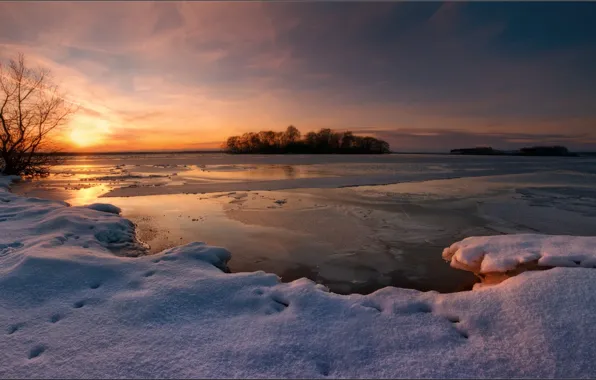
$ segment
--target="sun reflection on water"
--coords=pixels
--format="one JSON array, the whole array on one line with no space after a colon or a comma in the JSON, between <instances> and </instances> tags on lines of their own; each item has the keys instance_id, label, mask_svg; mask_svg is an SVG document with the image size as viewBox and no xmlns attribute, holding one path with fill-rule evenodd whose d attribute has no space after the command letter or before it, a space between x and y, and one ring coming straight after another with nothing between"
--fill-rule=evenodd
<instances>
[{"instance_id":1,"label":"sun reflection on water","mask_svg":"<svg viewBox=\"0 0 596 380\"><path fill-rule=\"evenodd\" d=\"M102 185L93 186L86 188L82 188L77 190L73 190L73 194L74 196L66 200L66 202L73 206L77 206L86 205L97 202L98 198L103 194L107 193L112 188L107 186L102 184Z\"/></svg>"}]
</instances>

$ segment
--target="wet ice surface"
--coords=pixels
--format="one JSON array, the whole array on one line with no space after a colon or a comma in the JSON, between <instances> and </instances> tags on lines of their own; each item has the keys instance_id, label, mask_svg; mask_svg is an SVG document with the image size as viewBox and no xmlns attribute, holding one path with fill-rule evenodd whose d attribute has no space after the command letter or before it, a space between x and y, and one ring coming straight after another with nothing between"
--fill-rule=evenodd
<instances>
[{"instance_id":1,"label":"wet ice surface","mask_svg":"<svg viewBox=\"0 0 596 380\"><path fill-rule=\"evenodd\" d=\"M468 236L526 232L593 236L596 229L596 160L580 158L464 157L421 155L349 156L250 156L164 154L153 155L77 157L56 168L50 178L16 185L12 190L20 194L63 200L71 204L112 203L122 209L122 215L136 223L139 238L150 245L152 252L198 240L228 248L232 252L231 271L263 270L279 274L285 282L305 276L325 284L337 293L370 292L388 285L445 292L472 288L474 275L451 268L440 259L442 248ZM362 186L377 183L389 185Z\"/></svg>"}]
</instances>

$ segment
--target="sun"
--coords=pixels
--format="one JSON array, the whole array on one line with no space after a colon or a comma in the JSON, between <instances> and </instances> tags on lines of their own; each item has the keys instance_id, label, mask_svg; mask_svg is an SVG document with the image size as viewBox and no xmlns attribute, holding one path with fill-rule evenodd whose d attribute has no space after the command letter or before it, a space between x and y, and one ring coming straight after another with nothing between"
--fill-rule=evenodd
<instances>
[{"instance_id":1,"label":"sun","mask_svg":"<svg viewBox=\"0 0 596 380\"><path fill-rule=\"evenodd\" d=\"M99 141L96 134L91 131L87 129L79 128L73 128L69 136L72 143L77 146L82 147L86 147L96 145Z\"/></svg>"},{"instance_id":2,"label":"sun","mask_svg":"<svg viewBox=\"0 0 596 380\"><path fill-rule=\"evenodd\" d=\"M74 146L82 148L102 144L109 132L109 123L105 120L83 116L77 118L73 123L68 136L70 141Z\"/></svg>"}]
</instances>

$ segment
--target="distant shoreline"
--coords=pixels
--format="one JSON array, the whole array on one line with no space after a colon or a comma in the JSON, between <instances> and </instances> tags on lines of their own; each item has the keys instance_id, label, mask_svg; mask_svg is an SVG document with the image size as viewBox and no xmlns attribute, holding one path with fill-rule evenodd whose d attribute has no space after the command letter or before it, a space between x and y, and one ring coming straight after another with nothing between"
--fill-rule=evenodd
<instances>
[{"instance_id":1,"label":"distant shoreline","mask_svg":"<svg viewBox=\"0 0 596 380\"><path fill-rule=\"evenodd\" d=\"M134 151L112 152L63 152L55 153L55 155L62 156L88 156L135 155L141 155L146 154L150 155L167 154L231 154L220 150L200 150L198 151ZM357 155L374 155L376 156L389 154L402 155L448 155L452 156L459 155L448 152L413 152L396 151L382 154L354 154ZM281 153L277 154L260 154L263 155L341 155L347 155L340 153L321 154L319 153ZM596 156L596 151L587 151L583 152L574 152L575 155L580 156ZM531 156L520 155L514 154L506 154L494 155L488 155L490 156L506 156L533 157ZM458 154L461 155L486 155L488 154ZM258 152L251 155L260 155ZM558 156L560 157L573 157L571 156ZM542 157L540 156L532 156L535 157ZM552 157L558 157L556 156L549 156Z\"/></svg>"},{"instance_id":2,"label":"distant shoreline","mask_svg":"<svg viewBox=\"0 0 596 380\"><path fill-rule=\"evenodd\" d=\"M551 146L532 146L514 150L504 150L494 149L489 146L485 146L470 148L466 148L452 149L450 152L451 155L455 155L488 156L512 156L535 157L577 157L583 154L589 156L596 155L596 153L588 152L570 152L565 146L557 145L553 145Z\"/></svg>"}]
</instances>

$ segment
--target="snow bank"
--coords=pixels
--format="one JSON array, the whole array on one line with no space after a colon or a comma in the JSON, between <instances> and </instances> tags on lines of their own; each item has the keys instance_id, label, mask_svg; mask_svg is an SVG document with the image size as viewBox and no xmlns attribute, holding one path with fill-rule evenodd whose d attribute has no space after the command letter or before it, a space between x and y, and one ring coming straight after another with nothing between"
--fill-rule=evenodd
<instances>
[{"instance_id":1,"label":"snow bank","mask_svg":"<svg viewBox=\"0 0 596 380\"><path fill-rule=\"evenodd\" d=\"M63 250L76 250L92 254L119 254L135 256L145 253L146 247L137 240L133 223L109 212L98 212L97 210L114 212L118 208L114 206L97 204L86 207L70 207L64 202L46 200L37 198L25 198L10 193L7 189L10 180L0 176L3 186L0 190L0 245L19 245L28 252L35 255L41 254L45 248L55 248L59 247Z\"/></svg>"},{"instance_id":2,"label":"snow bank","mask_svg":"<svg viewBox=\"0 0 596 380\"><path fill-rule=\"evenodd\" d=\"M386 288L366 296L359 295L341 296L327 292L324 288L304 278L284 285L277 276L262 272L229 274L222 272L231 256L225 249L194 243L149 256L131 257L113 255L110 244L129 245L120 253L135 252L134 225L114 214L37 199L19 197L0 189L0 271L0 377L5 378L173 378L287 377L298 378L347 377L431 377L452 378L487 377L596 377L595 329L596 315L596 270L559 268L548 271L528 272L485 290L450 294Z\"/></svg>"},{"instance_id":3,"label":"snow bank","mask_svg":"<svg viewBox=\"0 0 596 380\"><path fill-rule=\"evenodd\" d=\"M451 262L452 267L466 270L481 274L512 271L523 265L532 264L543 267L579 267L592 268L596 267L596 237L556 236L533 234L519 234L478 237L470 237L455 243L443 251L443 258Z\"/></svg>"}]
</instances>

